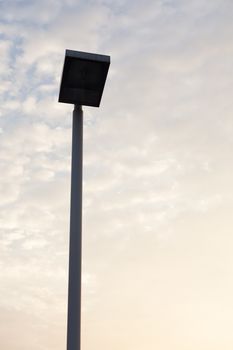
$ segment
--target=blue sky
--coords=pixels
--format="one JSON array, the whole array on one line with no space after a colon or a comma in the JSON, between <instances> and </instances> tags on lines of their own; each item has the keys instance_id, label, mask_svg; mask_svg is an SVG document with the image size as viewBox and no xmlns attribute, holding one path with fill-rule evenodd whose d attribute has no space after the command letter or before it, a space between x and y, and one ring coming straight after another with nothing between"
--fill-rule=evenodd
<instances>
[{"instance_id":1,"label":"blue sky","mask_svg":"<svg viewBox=\"0 0 233 350\"><path fill-rule=\"evenodd\" d=\"M55 1L0 1L0 275L0 346L6 350L58 350L66 348L66 321L71 143L71 105L64 105L57 102L65 49L70 49L111 55L111 65L100 109L84 107L84 192L83 235L83 310L82 349L89 350L96 348L106 349L187 350L232 349L233 302L232 217L233 198L232 191L232 158L233 104L232 100L233 4L227 0L189 0Z\"/></svg>"}]
</instances>

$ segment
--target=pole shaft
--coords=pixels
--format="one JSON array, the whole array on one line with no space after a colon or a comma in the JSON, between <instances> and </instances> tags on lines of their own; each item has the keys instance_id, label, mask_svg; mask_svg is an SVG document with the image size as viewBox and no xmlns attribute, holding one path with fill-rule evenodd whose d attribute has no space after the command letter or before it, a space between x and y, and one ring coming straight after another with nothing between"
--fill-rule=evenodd
<instances>
[{"instance_id":1,"label":"pole shaft","mask_svg":"<svg viewBox=\"0 0 233 350\"><path fill-rule=\"evenodd\" d=\"M71 198L70 221L70 233L69 256L69 274L68 297L68 311L67 334L67 350L80 350L81 336L81 279L82 257L82 192L83 144L83 112L81 106L75 106L73 113L72 149L71 189Z\"/></svg>"}]
</instances>

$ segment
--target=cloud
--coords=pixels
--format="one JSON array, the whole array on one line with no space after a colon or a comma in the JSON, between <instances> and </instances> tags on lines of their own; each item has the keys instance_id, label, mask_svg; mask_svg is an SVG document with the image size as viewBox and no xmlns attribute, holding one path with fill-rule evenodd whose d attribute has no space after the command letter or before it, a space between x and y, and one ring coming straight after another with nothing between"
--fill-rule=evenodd
<instances>
[{"instance_id":1,"label":"cloud","mask_svg":"<svg viewBox=\"0 0 233 350\"><path fill-rule=\"evenodd\" d=\"M72 106L57 104L60 77L66 48L110 54L112 61L100 109L84 108L83 318L84 317L83 346L92 349L94 341L100 347L166 348L173 342L180 349L185 341L190 349L200 345L197 335L202 334L203 343L214 349L215 344L208 336L219 327L223 336L227 336L215 318L210 326L203 325L206 339L198 325L202 307L206 315L215 315L213 304L222 305L222 310L231 305L230 294L223 298L227 285L231 291L231 283L226 281L230 273L231 240L228 231L232 225L230 209L232 208L232 5L230 1L9 1L1 4L1 24L0 25L0 263L1 283L0 327L5 349L47 349L64 348L70 193L71 119ZM21 334L24 326L31 330L29 338L22 337L18 345L9 337L9 328L19 329ZM138 334L138 327L147 329L143 335L137 335L138 343L133 343L132 334ZM218 296L214 291L219 277L223 283ZM188 339L182 340L186 330L193 344ZM224 319L221 306L215 308ZM116 330L123 327L120 338ZM214 277L215 270L222 272Z\"/></svg>"}]
</instances>

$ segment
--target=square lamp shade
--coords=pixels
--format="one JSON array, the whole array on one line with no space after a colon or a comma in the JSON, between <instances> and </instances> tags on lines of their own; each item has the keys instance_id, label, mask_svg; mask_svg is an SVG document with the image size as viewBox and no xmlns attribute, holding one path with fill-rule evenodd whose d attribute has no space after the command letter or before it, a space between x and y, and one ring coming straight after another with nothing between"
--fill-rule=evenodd
<instances>
[{"instance_id":1,"label":"square lamp shade","mask_svg":"<svg viewBox=\"0 0 233 350\"><path fill-rule=\"evenodd\" d=\"M69 103L77 105L84 105L88 106L99 107L108 71L110 63L110 56L88 53L70 50L66 50L62 76L59 97L59 102L65 103Z\"/></svg>"}]
</instances>

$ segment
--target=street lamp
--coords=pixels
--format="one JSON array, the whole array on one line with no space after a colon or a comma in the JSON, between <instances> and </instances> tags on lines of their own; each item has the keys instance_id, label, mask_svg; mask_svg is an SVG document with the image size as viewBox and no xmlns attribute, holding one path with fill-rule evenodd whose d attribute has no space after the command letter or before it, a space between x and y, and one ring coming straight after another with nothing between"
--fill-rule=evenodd
<instances>
[{"instance_id":1,"label":"street lamp","mask_svg":"<svg viewBox=\"0 0 233 350\"><path fill-rule=\"evenodd\" d=\"M71 194L70 223L69 265L68 302L67 342L67 350L80 350L81 318L81 277L82 255L82 185L83 131L83 116L82 105L99 107L110 63L110 56L82 52L70 50L66 50L60 89L59 98L59 102L74 104L73 119L72 144Z\"/></svg>"}]
</instances>

